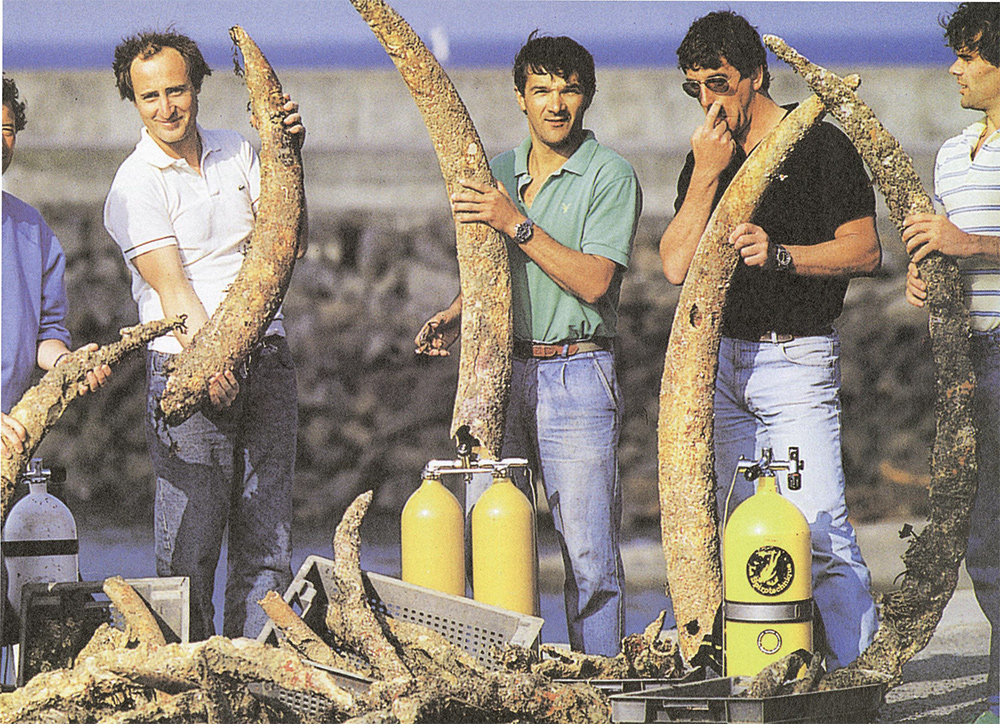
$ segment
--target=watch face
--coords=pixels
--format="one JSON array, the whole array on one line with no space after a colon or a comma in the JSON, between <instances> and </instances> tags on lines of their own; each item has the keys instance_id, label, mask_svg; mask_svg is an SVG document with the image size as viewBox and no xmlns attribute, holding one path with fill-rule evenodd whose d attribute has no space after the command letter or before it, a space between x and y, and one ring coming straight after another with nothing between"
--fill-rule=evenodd
<instances>
[{"instance_id":1,"label":"watch face","mask_svg":"<svg viewBox=\"0 0 1000 724\"><path fill-rule=\"evenodd\" d=\"M533 222L529 219L518 225L515 235L515 242L519 244L524 244L531 238L533 231Z\"/></svg>"},{"instance_id":2,"label":"watch face","mask_svg":"<svg viewBox=\"0 0 1000 724\"><path fill-rule=\"evenodd\" d=\"M792 260L790 252L784 247L780 245L776 247L775 257L777 266L779 270L786 270L791 267Z\"/></svg>"}]
</instances>

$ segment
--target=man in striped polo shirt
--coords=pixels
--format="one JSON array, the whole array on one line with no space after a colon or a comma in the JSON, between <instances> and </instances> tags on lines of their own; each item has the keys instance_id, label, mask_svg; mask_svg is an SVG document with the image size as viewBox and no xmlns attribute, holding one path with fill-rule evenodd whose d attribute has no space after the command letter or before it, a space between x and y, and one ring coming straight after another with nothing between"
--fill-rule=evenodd
<instances>
[{"instance_id":1,"label":"man in striped polo shirt","mask_svg":"<svg viewBox=\"0 0 1000 724\"><path fill-rule=\"evenodd\" d=\"M946 38L958 57L950 69L958 83L962 107L985 112L983 117L943 144L938 154L934 174L935 197L945 214L915 214L906 218L903 239L911 256L907 279L906 298L916 306L923 306L927 295L926 283L920 278L915 264L934 251L957 258L961 270L972 327L972 359L977 379L974 410L979 470L979 486L973 509L966 563L978 600L991 626L987 709L974 724L997 724L1000 699L1000 640L996 632L1000 617L1000 131L1000 3L962 3L946 23Z\"/></svg>"}]
</instances>

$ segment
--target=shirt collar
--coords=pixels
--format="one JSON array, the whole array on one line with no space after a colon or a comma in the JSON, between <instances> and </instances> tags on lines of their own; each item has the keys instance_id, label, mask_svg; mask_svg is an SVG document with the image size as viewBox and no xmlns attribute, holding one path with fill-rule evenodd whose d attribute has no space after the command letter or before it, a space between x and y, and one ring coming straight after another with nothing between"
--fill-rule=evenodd
<instances>
[{"instance_id":1,"label":"shirt collar","mask_svg":"<svg viewBox=\"0 0 1000 724\"><path fill-rule=\"evenodd\" d=\"M165 169L174 165L181 165L183 159L174 158L170 156L153 140L145 126L141 130L140 140L137 144L136 150L144 160L159 169ZM205 130L199 125L195 125L202 142L202 152L201 161L203 162L210 152L222 150L214 133Z\"/></svg>"},{"instance_id":2,"label":"shirt collar","mask_svg":"<svg viewBox=\"0 0 1000 724\"><path fill-rule=\"evenodd\" d=\"M578 176L584 174L598 147L595 134L590 130L584 129L584 138L579 147L553 176L557 176L564 172L573 174ZM519 178L528 176L528 157L533 143L529 135L515 150L515 176Z\"/></svg>"},{"instance_id":3,"label":"shirt collar","mask_svg":"<svg viewBox=\"0 0 1000 724\"><path fill-rule=\"evenodd\" d=\"M986 119L982 118L964 129L962 134L970 149L976 146L986 127ZM999 138L1000 129L989 135L984 141L984 146L992 141Z\"/></svg>"}]
</instances>

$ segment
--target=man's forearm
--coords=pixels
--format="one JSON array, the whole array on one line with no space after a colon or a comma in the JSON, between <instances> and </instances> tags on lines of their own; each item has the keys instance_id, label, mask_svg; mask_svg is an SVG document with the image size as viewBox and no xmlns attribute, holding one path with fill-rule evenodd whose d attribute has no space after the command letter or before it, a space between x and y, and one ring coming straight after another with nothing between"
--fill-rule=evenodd
<instances>
[{"instance_id":1,"label":"man's forearm","mask_svg":"<svg viewBox=\"0 0 1000 724\"><path fill-rule=\"evenodd\" d=\"M689 188L682 206L661 237L659 249L664 275L671 284L679 285L684 282L700 240L705 231L712 212L712 204L718 185L717 179Z\"/></svg>"},{"instance_id":2,"label":"man's forearm","mask_svg":"<svg viewBox=\"0 0 1000 724\"><path fill-rule=\"evenodd\" d=\"M590 304L596 303L608 290L616 268L615 263L607 258L574 250L563 245L536 226L532 238L526 243L518 247L530 258L561 288Z\"/></svg>"},{"instance_id":3,"label":"man's forearm","mask_svg":"<svg viewBox=\"0 0 1000 724\"><path fill-rule=\"evenodd\" d=\"M877 270L881 263L881 248L872 218L866 217L845 224L838 228L836 237L832 240L818 244L805 246L790 245L786 246L792 257L794 273L803 276L838 277L850 277L870 274Z\"/></svg>"},{"instance_id":4,"label":"man's forearm","mask_svg":"<svg viewBox=\"0 0 1000 724\"><path fill-rule=\"evenodd\" d=\"M973 234L969 234L970 257L982 259L1000 264L1000 237L987 235Z\"/></svg>"}]
</instances>

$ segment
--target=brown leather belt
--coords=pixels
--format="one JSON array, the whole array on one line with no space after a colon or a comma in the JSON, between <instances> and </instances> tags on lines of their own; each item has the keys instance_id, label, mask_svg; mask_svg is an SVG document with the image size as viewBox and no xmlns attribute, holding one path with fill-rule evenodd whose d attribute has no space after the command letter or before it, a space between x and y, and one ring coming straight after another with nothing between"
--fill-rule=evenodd
<instances>
[{"instance_id":1,"label":"brown leather belt","mask_svg":"<svg viewBox=\"0 0 1000 724\"><path fill-rule=\"evenodd\" d=\"M789 342L795 339L795 335L791 334L780 334L772 331L772 332L763 333L759 339L760 342L783 343Z\"/></svg>"},{"instance_id":2,"label":"brown leather belt","mask_svg":"<svg viewBox=\"0 0 1000 724\"><path fill-rule=\"evenodd\" d=\"M591 340L550 344L535 343L515 340L513 346L513 355L520 358L539 358L544 359L558 357L569 357L581 353L610 350L613 342L610 338L596 338Z\"/></svg>"}]
</instances>

